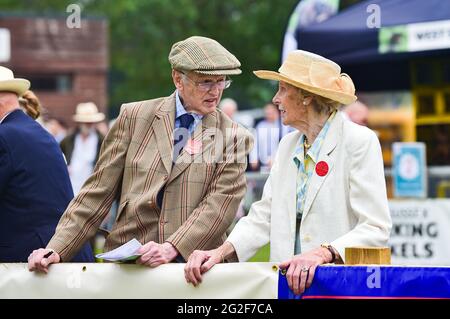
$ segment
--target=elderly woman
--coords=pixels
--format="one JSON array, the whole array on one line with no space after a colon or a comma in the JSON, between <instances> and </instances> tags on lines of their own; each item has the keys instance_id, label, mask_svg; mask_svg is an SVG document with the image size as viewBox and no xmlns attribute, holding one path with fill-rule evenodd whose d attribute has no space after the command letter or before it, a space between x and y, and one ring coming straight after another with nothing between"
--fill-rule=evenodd
<instances>
[{"instance_id":1,"label":"elderly woman","mask_svg":"<svg viewBox=\"0 0 450 319\"><path fill-rule=\"evenodd\" d=\"M283 123L297 129L282 139L269 177L265 185L261 200L253 204L248 215L239 221L225 243L216 249L207 251L195 251L189 259L184 272L187 281L196 285L200 283L202 275L214 265L227 259L245 261L252 257L259 248L270 242L270 261L281 262L280 269L288 269L286 274L289 287L298 295L311 285L317 265L329 263L343 263L345 259L345 248L352 246L386 246L389 237L391 222L387 199L381 150L379 142L374 132L367 128L343 119L338 107L356 101L354 86L350 76L340 73L340 68L336 63L312 53L298 50L290 53L278 72L256 70L255 75L263 79L279 81L279 88L272 101L280 109Z\"/></svg>"}]
</instances>

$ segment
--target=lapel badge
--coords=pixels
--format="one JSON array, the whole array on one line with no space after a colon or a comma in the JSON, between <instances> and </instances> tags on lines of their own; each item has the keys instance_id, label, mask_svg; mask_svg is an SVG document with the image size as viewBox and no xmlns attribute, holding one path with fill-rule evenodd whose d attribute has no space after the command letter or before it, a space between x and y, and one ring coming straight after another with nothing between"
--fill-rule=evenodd
<instances>
[{"instance_id":1,"label":"lapel badge","mask_svg":"<svg viewBox=\"0 0 450 319\"><path fill-rule=\"evenodd\" d=\"M324 161L320 161L316 164L315 168L316 174L322 177L326 175L328 173L329 169L329 168L328 164Z\"/></svg>"}]
</instances>

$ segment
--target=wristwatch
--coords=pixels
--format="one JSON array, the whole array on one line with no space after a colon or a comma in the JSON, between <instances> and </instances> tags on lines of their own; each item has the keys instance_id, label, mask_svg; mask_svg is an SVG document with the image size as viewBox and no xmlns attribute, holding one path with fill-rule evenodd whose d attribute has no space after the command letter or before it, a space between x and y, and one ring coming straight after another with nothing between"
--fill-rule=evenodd
<instances>
[{"instance_id":1,"label":"wristwatch","mask_svg":"<svg viewBox=\"0 0 450 319\"><path fill-rule=\"evenodd\" d=\"M328 243L322 243L320 246L324 248L328 249L332 256L332 260L328 263L334 263L336 260L336 254L333 247Z\"/></svg>"}]
</instances>

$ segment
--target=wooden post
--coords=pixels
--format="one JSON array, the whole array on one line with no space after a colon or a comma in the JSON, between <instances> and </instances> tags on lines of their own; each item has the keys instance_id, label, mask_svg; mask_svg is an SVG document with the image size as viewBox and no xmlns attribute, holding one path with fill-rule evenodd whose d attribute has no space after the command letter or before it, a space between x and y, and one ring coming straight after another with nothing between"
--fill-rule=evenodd
<instances>
[{"instance_id":1,"label":"wooden post","mask_svg":"<svg viewBox=\"0 0 450 319\"><path fill-rule=\"evenodd\" d=\"M345 250L345 255L346 259L345 264L348 265L356 265L360 264L365 265L370 264L391 265L391 249L388 247L347 247Z\"/></svg>"}]
</instances>

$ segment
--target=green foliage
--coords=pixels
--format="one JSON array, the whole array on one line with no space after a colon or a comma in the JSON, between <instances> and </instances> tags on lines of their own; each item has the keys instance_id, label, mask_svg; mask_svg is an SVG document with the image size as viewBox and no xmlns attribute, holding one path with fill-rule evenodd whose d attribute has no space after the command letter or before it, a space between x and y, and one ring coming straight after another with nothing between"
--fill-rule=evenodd
<instances>
[{"instance_id":1,"label":"green foliage","mask_svg":"<svg viewBox=\"0 0 450 319\"><path fill-rule=\"evenodd\" d=\"M200 0L174 0L168 1L154 0L115 1L113 6L110 1L93 1L86 9L92 13L101 13L107 16L110 24L111 68L111 87L110 96L112 105L117 107L121 102L157 97L171 93L174 89L170 73L170 66L167 59L172 44L193 35L200 35L214 38L222 44L242 62L243 75L233 77L233 85L223 94L237 99L241 107L258 107L272 97L274 89L269 83L259 80L252 74L252 70L264 68L276 69L279 65L282 40L287 20L297 0L284 1L283 6L275 1L240 0L222 1Z\"/></svg>"}]
</instances>

